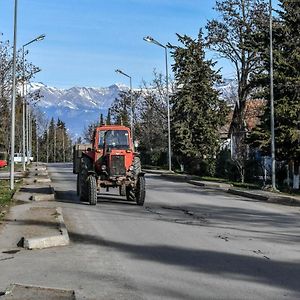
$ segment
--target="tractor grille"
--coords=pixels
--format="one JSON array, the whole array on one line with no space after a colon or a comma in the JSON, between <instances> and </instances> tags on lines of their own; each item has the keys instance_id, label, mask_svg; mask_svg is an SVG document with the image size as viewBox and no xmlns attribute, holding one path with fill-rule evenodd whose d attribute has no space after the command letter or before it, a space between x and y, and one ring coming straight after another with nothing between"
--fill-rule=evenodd
<instances>
[{"instance_id":1,"label":"tractor grille","mask_svg":"<svg viewBox=\"0 0 300 300\"><path fill-rule=\"evenodd\" d=\"M111 162L110 175L113 176L117 176L126 175L125 162L125 157L122 155L115 155L111 156Z\"/></svg>"}]
</instances>

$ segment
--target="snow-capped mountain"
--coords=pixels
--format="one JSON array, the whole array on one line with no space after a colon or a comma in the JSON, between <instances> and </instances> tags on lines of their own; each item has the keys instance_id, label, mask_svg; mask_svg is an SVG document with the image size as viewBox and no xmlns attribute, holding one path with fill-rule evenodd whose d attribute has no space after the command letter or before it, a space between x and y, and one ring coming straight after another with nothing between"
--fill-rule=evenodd
<instances>
[{"instance_id":1,"label":"snow-capped mountain","mask_svg":"<svg viewBox=\"0 0 300 300\"><path fill-rule=\"evenodd\" d=\"M41 83L31 83L30 88L30 92L34 92L38 91L42 97L36 104L49 120L53 117L55 121L59 118L66 123L66 126L70 131L73 136L82 136L83 131L89 124L98 120L101 113L106 117L108 109L121 91L129 88L124 85L115 84L108 87L101 88L83 87L74 87L67 89L61 89L53 87L50 87ZM220 91L220 97L232 104L236 101L235 100L237 89L237 84L236 80L226 79L221 83L215 86L215 88Z\"/></svg>"},{"instance_id":2,"label":"snow-capped mountain","mask_svg":"<svg viewBox=\"0 0 300 300\"><path fill-rule=\"evenodd\" d=\"M237 99L237 95L238 85L237 81L233 79L223 79L223 81L222 82L217 84L215 87L220 93L220 97L231 105L235 103Z\"/></svg>"},{"instance_id":3,"label":"snow-capped mountain","mask_svg":"<svg viewBox=\"0 0 300 300\"><path fill-rule=\"evenodd\" d=\"M84 128L92 122L99 120L101 112L105 117L108 110L112 103L118 96L121 90L127 90L126 86L114 84L108 87L102 88L73 87L69 89L61 89L47 86L41 83L32 83L30 87L30 92L34 92L38 91L42 97L36 104L48 119L54 118L55 120L59 118L66 123L67 128L76 136L82 135Z\"/></svg>"}]
</instances>

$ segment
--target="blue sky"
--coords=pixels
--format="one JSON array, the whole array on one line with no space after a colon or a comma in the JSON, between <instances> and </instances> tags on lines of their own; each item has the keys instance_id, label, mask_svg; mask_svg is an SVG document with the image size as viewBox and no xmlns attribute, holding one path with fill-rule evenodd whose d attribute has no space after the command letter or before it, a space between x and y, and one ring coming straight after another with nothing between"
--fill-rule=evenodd
<instances>
[{"instance_id":1,"label":"blue sky","mask_svg":"<svg viewBox=\"0 0 300 300\"><path fill-rule=\"evenodd\" d=\"M216 14L213 9L215 0L18 0L18 48L42 33L46 34L45 40L28 46L29 54L28 59L41 68L42 72L37 74L35 80L53 86L66 88L74 86L90 86L97 87L108 86L114 83L121 83L128 84L128 79L117 74L113 71L118 68L133 77L133 86L138 87L143 79L147 81L151 81L153 69L164 72L164 53L162 48L142 41L144 36L151 35L163 44L170 42L176 44L176 33L185 34L196 37L200 27L204 27L208 19L214 18ZM3 34L2 39L13 40L13 0L0 0L0 30ZM232 78L234 74L233 67L225 61L220 61L217 67L223 67L222 74L227 78Z\"/></svg>"}]
</instances>

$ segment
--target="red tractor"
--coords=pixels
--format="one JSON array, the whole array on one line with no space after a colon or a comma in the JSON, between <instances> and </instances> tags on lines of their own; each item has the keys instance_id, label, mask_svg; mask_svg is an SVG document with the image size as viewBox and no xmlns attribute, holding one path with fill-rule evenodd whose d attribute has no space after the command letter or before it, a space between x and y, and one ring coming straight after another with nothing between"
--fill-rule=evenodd
<instances>
[{"instance_id":1,"label":"red tractor","mask_svg":"<svg viewBox=\"0 0 300 300\"><path fill-rule=\"evenodd\" d=\"M110 187L119 188L119 194L126 197L128 201L135 201L138 205L143 206L145 199L145 178L141 168L141 164L139 156L134 150L134 146L131 138L130 129L124 126L116 125L106 125L95 128L92 144L78 145L74 145L73 173L77 173L77 193L82 201L87 201L92 205L96 205L98 195L102 189L108 191Z\"/></svg>"}]
</instances>

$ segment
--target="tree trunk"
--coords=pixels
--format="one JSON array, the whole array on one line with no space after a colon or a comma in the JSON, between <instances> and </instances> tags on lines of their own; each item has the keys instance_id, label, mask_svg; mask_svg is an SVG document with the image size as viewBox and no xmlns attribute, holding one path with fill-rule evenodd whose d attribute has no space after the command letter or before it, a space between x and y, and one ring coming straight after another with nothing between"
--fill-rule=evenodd
<instances>
[{"instance_id":1,"label":"tree trunk","mask_svg":"<svg viewBox=\"0 0 300 300\"><path fill-rule=\"evenodd\" d=\"M299 163L298 161L294 161L293 164L293 189L299 189Z\"/></svg>"}]
</instances>

